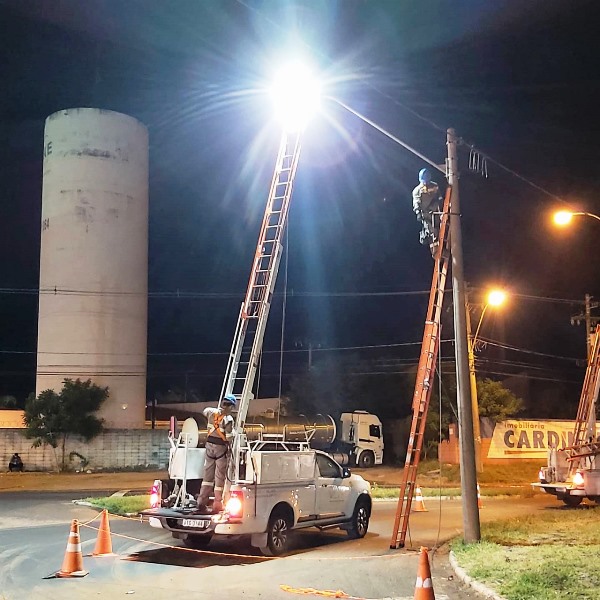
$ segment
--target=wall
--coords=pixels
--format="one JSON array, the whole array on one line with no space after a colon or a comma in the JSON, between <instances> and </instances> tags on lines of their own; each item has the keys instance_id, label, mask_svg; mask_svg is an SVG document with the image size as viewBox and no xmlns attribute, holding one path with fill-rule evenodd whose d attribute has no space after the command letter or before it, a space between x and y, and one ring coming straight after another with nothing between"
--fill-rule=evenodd
<instances>
[{"instance_id":1,"label":"wall","mask_svg":"<svg viewBox=\"0 0 600 600\"><path fill-rule=\"evenodd\" d=\"M169 455L169 445L166 430L108 430L88 443L75 437L67 441L66 456L67 468L75 470L81 468L81 461L76 456L71 463L68 458L70 452L76 451L90 461L86 468L93 469L117 469L154 467L160 469L167 468ZM0 429L0 470L7 469L8 463L13 453L18 452L24 463L26 471L51 471L57 468L53 449L49 447L31 448L32 440L25 438L22 429ZM57 448L57 454L60 461L60 448Z\"/></svg>"}]
</instances>

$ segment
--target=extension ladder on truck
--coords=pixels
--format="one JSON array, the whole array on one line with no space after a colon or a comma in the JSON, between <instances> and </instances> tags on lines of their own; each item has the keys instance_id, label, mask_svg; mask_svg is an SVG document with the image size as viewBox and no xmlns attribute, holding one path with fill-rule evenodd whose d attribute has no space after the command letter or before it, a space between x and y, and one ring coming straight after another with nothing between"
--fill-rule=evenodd
<instances>
[{"instance_id":1,"label":"extension ladder on truck","mask_svg":"<svg viewBox=\"0 0 600 600\"><path fill-rule=\"evenodd\" d=\"M301 148L301 133L283 132L266 208L258 240L246 295L241 307L229 358L220 398L227 394L234 394L238 399L238 408L234 430L239 433L234 436L232 447L232 459L229 463L229 481L237 480L239 476L240 450L244 443L241 433L244 426L261 352L268 316L282 252L282 240L285 230L294 180Z\"/></svg>"},{"instance_id":2,"label":"extension ladder on truck","mask_svg":"<svg viewBox=\"0 0 600 600\"><path fill-rule=\"evenodd\" d=\"M575 472L581 465L582 460L592 459L600 453L600 441L596 437L596 408L600 386L600 324L596 329L593 341L588 365L585 376L576 419L572 446L565 448L566 457L569 462L568 479L570 480Z\"/></svg>"},{"instance_id":3,"label":"extension ladder on truck","mask_svg":"<svg viewBox=\"0 0 600 600\"><path fill-rule=\"evenodd\" d=\"M439 235L439 242L434 258L434 269L429 301L413 399L413 415L402 482L399 494L399 498L390 548L404 547L409 518L422 446L426 421L439 349L441 324L441 315L449 257L449 224L451 188L447 187L440 220Z\"/></svg>"}]
</instances>

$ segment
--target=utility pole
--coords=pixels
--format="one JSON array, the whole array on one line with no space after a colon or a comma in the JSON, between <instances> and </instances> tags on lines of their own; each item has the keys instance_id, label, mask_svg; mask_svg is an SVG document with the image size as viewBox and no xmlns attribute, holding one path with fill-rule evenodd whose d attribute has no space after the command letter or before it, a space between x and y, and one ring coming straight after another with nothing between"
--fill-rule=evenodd
<instances>
[{"instance_id":1,"label":"utility pole","mask_svg":"<svg viewBox=\"0 0 600 600\"><path fill-rule=\"evenodd\" d=\"M454 129L447 129L447 141L448 155L445 174L444 168L422 154L363 115L337 99L330 97L336 103L379 131L387 137L447 176L448 182L452 187L452 199L450 219L450 246L451 252L456 365L457 371L457 390L459 418L461 486L463 514L464 539L467 543L481 541L479 513L477 499L477 478L476 474L473 421L471 406L468 349L462 245L458 180L457 138Z\"/></svg>"},{"instance_id":2,"label":"utility pole","mask_svg":"<svg viewBox=\"0 0 600 600\"><path fill-rule=\"evenodd\" d=\"M594 333L596 325L600 322L600 317L594 316L591 313L592 309L600 307L600 302L592 302L592 297L589 293L585 295L584 313L571 317L571 325L575 324L579 325L583 321L585 324L587 353L587 361L589 366L592 343L592 336Z\"/></svg>"},{"instance_id":3,"label":"utility pole","mask_svg":"<svg viewBox=\"0 0 600 600\"><path fill-rule=\"evenodd\" d=\"M475 450L475 460L477 473L483 472L483 468L481 446L481 437L476 379L474 347L475 343L473 336L471 327L470 308L468 300L468 290L466 294L467 299L466 312L467 336L468 340L469 360L470 390L471 405L473 422L473 426Z\"/></svg>"},{"instance_id":4,"label":"utility pole","mask_svg":"<svg viewBox=\"0 0 600 600\"><path fill-rule=\"evenodd\" d=\"M452 187L452 199L450 221L450 239L452 266L453 307L454 315L455 345L455 356L457 372L457 396L459 420L459 442L464 539L466 543L478 542L481 538L479 512L477 501L477 482L472 408L471 403L469 369L469 357L466 314L466 300L463 261L461 221L459 193L459 181L457 139L454 129L447 129L448 165L448 182Z\"/></svg>"}]
</instances>

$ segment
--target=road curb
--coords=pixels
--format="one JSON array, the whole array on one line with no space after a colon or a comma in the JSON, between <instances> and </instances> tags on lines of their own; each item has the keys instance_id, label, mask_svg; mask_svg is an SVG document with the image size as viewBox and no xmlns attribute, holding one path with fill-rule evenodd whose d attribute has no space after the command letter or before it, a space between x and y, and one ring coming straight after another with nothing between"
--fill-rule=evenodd
<instances>
[{"instance_id":1,"label":"road curb","mask_svg":"<svg viewBox=\"0 0 600 600\"><path fill-rule=\"evenodd\" d=\"M506 600L505 598L499 595L494 591L483 584L470 577L462 567L458 563L455 554L450 550L449 559L450 564L458 578L464 583L472 588L479 593L483 595L484 598L491 600Z\"/></svg>"}]
</instances>

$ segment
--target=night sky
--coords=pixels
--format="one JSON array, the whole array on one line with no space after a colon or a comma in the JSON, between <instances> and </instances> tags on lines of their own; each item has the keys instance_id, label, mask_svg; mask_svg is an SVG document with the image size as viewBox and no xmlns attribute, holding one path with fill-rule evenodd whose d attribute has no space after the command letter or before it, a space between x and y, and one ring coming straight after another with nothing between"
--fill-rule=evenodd
<instances>
[{"instance_id":1,"label":"night sky","mask_svg":"<svg viewBox=\"0 0 600 600\"><path fill-rule=\"evenodd\" d=\"M469 172L466 146L460 153L465 272L475 303L489 284L504 285L512 297L500 314L487 313L480 337L493 342L480 352L479 374L499 379L527 368L533 380L580 389L586 331L570 323L587 292L600 299L600 222L582 217L560 233L549 224L551 211L564 206L600 214L600 85L595 3L574 0L344 1L178 0L0 0L0 254L0 392L22 399L34 389L44 118L59 109L88 106L132 114L148 127L150 136L149 397L177 386L213 400L222 378L272 176L279 136L264 89L274 68L284 57L301 52L321 71L328 95L337 97L438 163L445 159L445 129L453 126L464 140L488 155L488 179ZM433 270L429 251L418 244L418 226L412 212L411 193L423 162L329 100L306 132L290 213L288 262L283 261L266 339L261 396L277 394L283 291L287 291L283 365L284 381L308 367L308 343L314 346L313 361L351 353L371 366L374 358L402 368L418 357L418 345L397 347L393 345L421 341L427 296ZM453 357L452 342L443 344L443 360ZM445 340L453 337L451 324L443 330Z\"/></svg>"}]
</instances>

